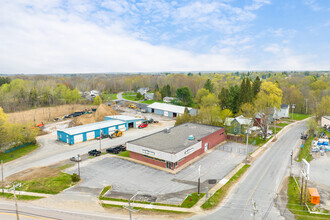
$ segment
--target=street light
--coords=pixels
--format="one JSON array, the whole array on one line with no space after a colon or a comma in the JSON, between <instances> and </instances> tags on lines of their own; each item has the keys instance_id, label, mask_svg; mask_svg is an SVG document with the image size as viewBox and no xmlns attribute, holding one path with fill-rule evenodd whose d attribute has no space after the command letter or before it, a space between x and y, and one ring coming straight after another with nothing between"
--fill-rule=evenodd
<instances>
[{"instance_id":1,"label":"street light","mask_svg":"<svg viewBox=\"0 0 330 220\"><path fill-rule=\"evenodd\" d=\"M248 161L248 137L251 132L249 128L246 130L247 139L246 146L246 157L245 162L247 165Z\"/></svg>"},{"instance_id":2,"label":"street light","mask_svg":"<svg viewBox=\"0 0 330 220\"><path fill-rule=\"evenodd\" d=\"M199 170L198 184L198 196L200 196L200 177L201 165L199 165L198 172Z\"/></svg>"},{"instance_id":3,"label":"street light","mask_svg":"<svg viewBox=\"0 0 330 220\"><path fill-rule=\"evenodd\" d=\"M80 160L80 156L78 153L77 157L78 167L78 174L80 180L80 165L79 164Z\"/></svg>"},{"instance_id":4,"label":"street light","mask_svg":"<svg viewBox=\"0 0 330 220\"><path fill-rule=\"evenodd\" d=\"M101 141L103 133L101 129L100 134L100 138L99 136L100 140L100 152L101 150Z\"/></svg>"}]
</instances>

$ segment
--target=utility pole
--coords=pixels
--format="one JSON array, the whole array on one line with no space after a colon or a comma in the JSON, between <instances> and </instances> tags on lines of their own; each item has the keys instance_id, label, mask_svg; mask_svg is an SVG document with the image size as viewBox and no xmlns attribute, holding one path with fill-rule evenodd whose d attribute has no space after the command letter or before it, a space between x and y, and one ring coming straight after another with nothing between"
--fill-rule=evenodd
<instances>
[{"instance_id":1,"label":"utility pole","mask_svg":"<svg viewBox=\"0 0 330 220\"><path fill-rule=\"evenodd\" d=\"M291 160L290 173L290 177L292 177L292 163L293 155L293 151L291 151L290 157L291 155Z\"/></svg>"},{"instance_id":2,"label":"utility pole","mask_svg":"<svg viewBox=\"0 0 330 220\"><path fill-rule=\"evenodd\" d=\"M99 144L100 142L100 152L101 150L101 144L102 134L103 134L101 129L100 134L100 138L99 136L100 140Z\"/></svg>"},{"instance_id":3,"label":"utility pole","mask_svg":"<svg viewBox=\"0 0 330 220\"><path fill-rule=\"evenodd\" d=\"M131 200L135 199L133 198L140 192L138 192L132 196L128 201L128 207L126 206L123 207L128 210L129 210L129 214L130 220L132 220L132 211L135 212L139 210L135 210L134 207L131 206Z\"/></svg>"},{"instance_id":4,"label":"utility pole","mask_svg":"<svg viewBox=\"0 0 330 220\"><path fill-rule=\"evenodd\" d=\"M308 102L307 103L308 99L305 99L306 103L306 113L307 115L308 110L307 106Z\"/></svg>"},{"instance_id":5,"label":"utility pole","mask_svg":"<svg viewBox=\"0 0 330 220\"><path fill-rule=\"evenodd\" d=\"M248 139L250 131L248 128L246 131L247 136L246 149L246 155L245 164L249 163L248 162Z\"/></svg>"},{"instance_id":6,"label":"utility pole","mask_svg":"<svg viewBox=\"0 0 330 220\"><path fill-rule=\"evenodd\" d=\"M252 198L252 202L251 200L253 208L253 220L255 220L255 219L257 212L256 203Z\"/></svg>"},{"instance_id":7,"label":"utility pole","mask_svg":"<svg viewBox=\"0 0 330 220\"><path fill-rule=\"evenodd\" d=\"M19 220L18 205L17 204L16 191L16 187L21 187L21 183L17 184L16 185L14 184L12 188L9 189L14 191L14 196L15 202L16 212L17 220Z\"/></svg>"},{"instance_id":8,"label":"utility pole","mask_svg":"<svg viewBox=\"0 0 330 220\"><path fill-rule=\"evenodd\" d=\"M200 196L200 175L201 165L199 165L198 172L199 170L198 184L198 196Z\"/></svg>"},{"instance_id":9,"label":"utility pole","mask_svg":"<svg viewBox=\"0 0 330 220\"><path fill-rule=\"evenodd\" d=\"M1 160L1 167L2 181L2 194L4 194L4 185L3 172L3 160Z\"/></svg>"},{"instance_id":10,"label":"utility pole","mask_svg":"<svg viewBox=\"0 0 330 220\"><path fill-rule=\"evenodd\" d=\"M304 175L302 176L301 187L301 192L300 205L303 205L303 198L304 184Z\"/></svg>"},{"instance_id":11,"label":"utility pole","mask_svg":"<svg viewBox=\"0 0 330 220\"><path fill-rule=\"evenodd\" d=\"M78 174L80 180L80 164L79 166L80 160L80 156L78 153L77 157L78 163Z\"/></svg>"}]
</instances>

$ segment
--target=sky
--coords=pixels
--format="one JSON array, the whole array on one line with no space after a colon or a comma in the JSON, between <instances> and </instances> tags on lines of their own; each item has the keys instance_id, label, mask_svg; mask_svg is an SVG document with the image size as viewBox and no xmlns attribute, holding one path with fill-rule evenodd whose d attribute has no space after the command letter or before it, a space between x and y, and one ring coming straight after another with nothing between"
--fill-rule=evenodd
<instances>
[{"instance_id":1,"label":"sky","mask_svg":"<svg viewBox=\"0 0 330 220\"><path fill-rule=\"evenodd\" d=\"M330 0L324 0L188 0L67 0L0 0L0 74L90 73L121 72L208 71L287 70L330 70Z\"/></svg>"}]
</instances>

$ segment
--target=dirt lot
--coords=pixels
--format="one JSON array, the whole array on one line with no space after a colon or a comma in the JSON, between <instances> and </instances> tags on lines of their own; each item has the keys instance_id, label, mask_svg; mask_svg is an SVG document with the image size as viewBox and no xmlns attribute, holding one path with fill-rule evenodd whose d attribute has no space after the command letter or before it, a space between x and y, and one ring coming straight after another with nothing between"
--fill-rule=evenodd
<instances>
[{"instance_id":1,"label":"dirt lot","mask_svg":"<svg viewBox=\"0 0 330 220\"><path fill-rule=\"evenodd\" d=\"M50 115L51 120L52 120L57 117L62 117L65 115L70 114L76 111L81 111L86 109L90 109L95 107L97 106L87 105L74 104L72 105L65 105L53 107L48 108L48 107L33 109L19 112L9 113L8 114L8 118L9 122L14 123L26 123L35 122L37 123L44 122L48 121L49 117L49 113Z\"/></svg>"}]
</instances>

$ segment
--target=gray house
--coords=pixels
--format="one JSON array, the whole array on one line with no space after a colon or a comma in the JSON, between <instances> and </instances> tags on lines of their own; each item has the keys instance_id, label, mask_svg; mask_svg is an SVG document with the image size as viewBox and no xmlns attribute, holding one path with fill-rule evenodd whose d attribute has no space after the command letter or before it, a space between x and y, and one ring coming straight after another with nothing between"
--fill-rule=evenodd
<instances>
[{"instance_id":1,"label":"gray house","mask_svg":"<svg viewBox=\"0 0 330 220\"><path fill-rule=\"evenodd\" d=\"M180 115L184 114L185 108L187 108L183 106L161 103L156 102L148 106L147 107L149 113L154 113L160 115L166 116L168 117L175 118ZM189 114L193 116L197 115L197 109L192 109L194 108L186 107L188 108Z\"/></svg>"}]
</instances>

